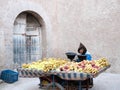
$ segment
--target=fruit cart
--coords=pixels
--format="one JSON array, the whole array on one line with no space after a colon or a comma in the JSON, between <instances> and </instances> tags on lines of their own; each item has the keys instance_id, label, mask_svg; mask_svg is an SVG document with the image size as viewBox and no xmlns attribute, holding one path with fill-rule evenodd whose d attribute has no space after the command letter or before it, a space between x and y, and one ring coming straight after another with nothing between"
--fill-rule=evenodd
<instances>
[{"instance_id":1,"label":"fruit cart","mask_svg":"<svg viewBox=\"0 0 120 90\"><path fill-rule=\"evenodd\" d=\"M51 90L50 87L55 85L53 84L56 84L56 82L54 82L54 75L56 75L62 79L63 80L63 84L62 87L63 87L65 88L60 90L82 90L81 81L82 81L86 80L90 78L94 78L98 76L99 74L103 72L111 66L109 65L99 70L99 72L95 74L85 73L75 72L71 71L67 72L63 71L59 72L53 71L52 77L53 75L52 79L53 77L53 82L52 83L47 85L46 89L49 90ZM76 82L77 80L77 84L74 88L74 85L69 83L72 81L72 82L75 81ZM86 88L86 90L88 90L89 86L89 81ZM66 83L66 86L63 86L65 85ZM60 85L59 87L61 87Z\"/></svg>"},{"instance_id":2,"label":"fruit cart","mask_svg":"<svg viewBox=\"0 0 120 90\"><path fill-rule=\"evenodd\" d=\"M102 68L98 71L99 72L94 74L88 73L84 73L69 71L70 72L60 71L53 70L49 72L44 72L40 70L33 69L29 70L31 69L25 69L19 68L17 69L19 73L19 76L24 77L46 77L51 76L51 81L50 83L46 85L46 90L65 90L66 87L67 89L68 90L72 90L74 89L69 89L69 88L68 86L64 87L64 86L66 83L68 84L69 81L78 81L79 84L77 89L82 90L81 83L81 81L85 80L89 78L94 78L98 76L99 74L103 72L111 66L109 65L107 66ZM64 82L63 85L62 85L57 82L55 82L55 76L57 76L61 78L63 80L68 81L68 82ZM88 90L89 86L85 89ZM55 89L57 87L60 89Z\"/></svg>"}]
</instances>

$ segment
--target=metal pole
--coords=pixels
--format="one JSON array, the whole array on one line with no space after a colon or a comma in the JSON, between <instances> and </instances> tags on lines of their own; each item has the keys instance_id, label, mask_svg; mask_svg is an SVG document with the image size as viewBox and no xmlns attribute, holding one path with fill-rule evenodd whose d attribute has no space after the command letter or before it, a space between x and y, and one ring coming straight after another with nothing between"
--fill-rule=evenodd
<instances>
[{"instance_id":1,"label":"metal pole","mask_svg":"<svg viewBox=\"0 0 120 90\"><path fill-rule=\"evenodd\" d=\"M79 90L82 90L81 80L79 80Z\"/></svg>"}]
</instances>

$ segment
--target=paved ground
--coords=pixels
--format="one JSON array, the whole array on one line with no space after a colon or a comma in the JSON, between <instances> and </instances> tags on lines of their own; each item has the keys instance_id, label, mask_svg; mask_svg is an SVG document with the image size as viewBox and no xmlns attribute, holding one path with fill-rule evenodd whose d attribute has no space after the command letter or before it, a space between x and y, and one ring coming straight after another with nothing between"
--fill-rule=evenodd
<instances>
[{"instance_id":1,"label":"paved ground","mask_svg":"<svg viewBox=\"0 0 120 90\"><path fill-rule=\"evenodd\" d=\"M120 90L120 74L115 74L105 73L101 73L98 77L94 78L94 84L93 88L89 89L90 90ZM39 85L39 79L37 78L19 78L19 81L16 82L12 84L2 83L0 83L0 90L41 90L43 89L39 89L38 83Z\"/></svg>"}]
</instances>

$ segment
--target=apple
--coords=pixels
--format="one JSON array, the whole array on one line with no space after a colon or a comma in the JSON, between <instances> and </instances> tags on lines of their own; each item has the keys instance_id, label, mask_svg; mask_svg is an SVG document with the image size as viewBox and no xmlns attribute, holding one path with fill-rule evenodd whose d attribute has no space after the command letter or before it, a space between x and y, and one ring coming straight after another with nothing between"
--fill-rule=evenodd
<instances>
[{"instance_id":1,"label":"apple","mask_svg":"<svg viewBox=\"0 0 120 90\"><path fill-rule=\"evenodd\" d=\"M93 65L93 68L100 69L100 67L95 65L94 67Z\"/></svg>"},{"instance_id":2,"label":"apple","mask_svg":"<svg viewBox=\"0 0 120 90\"><path fill-rule=\"evenodd\" d=\"M76 64L79 66L81 66L81 63Z\"/></svg>"},{"instance_id":3,"label":"apple","mask_svg":"<svg viewBox=\"0 0 120 90\"><path fill-rule=\"evenodd\" d=\"M79 66L78 64L77 69L84 67L83 66Z\"/></svg>"},{"instance_id":4,"label":"apple","mask_svg":"<svg viewBox=\"0 0 120 90\"><path fill-rule=\"evenodd\" d=\"M64 66L64 69L69 69L69 66Z\"/></svg>"},{"instance_id":5,"label":"apple","mask_svg":"<svg viewBox=\"0 0 120 90\"><path fill-rule=\"evenodd\" d=\"M63 71L63 69L64 68L60 67L60 71Z\"/></svg>"}]
</instances>

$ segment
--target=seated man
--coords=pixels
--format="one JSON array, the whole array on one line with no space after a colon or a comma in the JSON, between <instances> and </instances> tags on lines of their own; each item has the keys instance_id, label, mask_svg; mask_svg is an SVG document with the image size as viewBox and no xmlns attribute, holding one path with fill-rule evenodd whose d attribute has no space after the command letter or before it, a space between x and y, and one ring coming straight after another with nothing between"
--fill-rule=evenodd
<instances>
[{"instance_id":1,"label":"seated man","mask_svg":"<svg viewBox=\"0 0 120 90\"><path fill-rule=\"evenodd\" d=\"M92 60L92 56L91 55L87 50L85 46L81 43L80 44L80 45L78 49L79 56L80 55L86 56L86 60ZM89 87L92 87L93 85L93 80L94 79L90 78L84 81L82 81L82 85L83 87L86 86L89 82ZM82 61L78 58L77 61L78 62Z\"/></svg>"},{"instance_id":2,"label":"seated man","mask_svg":"<svg viewBox=\"0 0 120 90\"><path fill-rule=\"evenodd\" d=\"M86 56L86 60L91 60L92 58L91 54L87 51L86 47L81 43L80 44L80 45L78 49L79 56L80 55L85 55Z\"/></svg>"}]
</instances>

